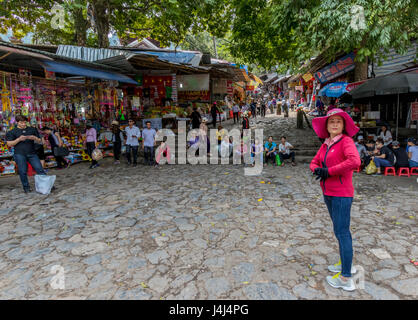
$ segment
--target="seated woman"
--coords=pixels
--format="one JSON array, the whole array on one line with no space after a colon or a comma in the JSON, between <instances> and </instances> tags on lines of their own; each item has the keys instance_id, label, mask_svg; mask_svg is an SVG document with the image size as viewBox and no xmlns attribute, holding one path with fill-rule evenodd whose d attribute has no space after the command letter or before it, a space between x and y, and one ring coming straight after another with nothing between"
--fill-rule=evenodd
<instances>
[{"instance_id":1,"label":"seated woman","mask_svg":"<svg viewBox=\"0 0 418 320\"><path fill-rule=\"evenodd\" d=\"M381 129L381 131L379 137L383 139L384 145L385 146L391 147L392 141L392 135L390 129L389 131L386 125L383 125Z\"/></svg>"},{"instance_id":2,"label":"seated woman","mask_svg":"<svg viewBox=\"0 0 418 320\"><path fill-rule=\"evenodd\" d=\"M416 167L418 167L418 148L416 139L412 138L410 138L406 141L408 141L408 151L409 165L411 168Z\"/></svg>"},{"instance_id":3,"label":"seated woman","mask_svg":"<svg viewBox=\"0 0 418 320\"><path fill-rule=\"evenodd\" d=\"M367 154L364 158L364 166L366 167L368 166L370 162L372 157L375 153L374 153L376 149L375 142L374 140L368 140L366 144L366 150Z\"/></svg>"},{"instance_id":4,"label":"seated woman","mask_svg":"<svg viewBox=\"0 0 418 320\"><path fill-rule=\"evenodd\" d=\"M384 167L392 167L394 164L394 155L392 151L386 146L384 146L384 142L382 138L378 138L376 142L376 147L379 152L379 154L372 157L372 161L373 159L377 168L377 172L376 175L381 175L381 168Z\"/></svg>"}]
</instances>

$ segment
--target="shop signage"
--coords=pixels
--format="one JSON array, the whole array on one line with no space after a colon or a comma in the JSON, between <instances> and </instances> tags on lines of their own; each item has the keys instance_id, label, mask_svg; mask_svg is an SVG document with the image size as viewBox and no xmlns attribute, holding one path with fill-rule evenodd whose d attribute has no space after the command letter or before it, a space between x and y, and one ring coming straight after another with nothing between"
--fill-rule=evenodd
<instances>
[{"instance_id":1,"label":"shop signage","mask_svg":"<svg viewBox=\"0 0 418 320\"><path fill-rule=\"evenodd\" d=\"M354 69L355 67L354 60L355 56L354 52L353 52L339 59L333 63L315 73L315 77L320 83L324 83L336 78Z\"/></svg>"},{"instance_id":2,"label":"shop signage","mask_svg":"<svg viewBox=\"0 0 418 320\"><path fill-rule=\"evenodd\" d=\"M411 120L414 121L418 121L418 102L413 102L411 103L412 115Z\"/></svg>"},{"instance_id":3,"label":"shop signage","mask_svg":"<svg viewBox=\"0 0 418 320\"><path fill-rule=\"evenodd\" d=\"M360 85L367 81L368 80L364 80L362 81L351 83L349 83L346 88L346 91L349 92Z\"/></svg>"},{"instance_id":4,"label":"shop signage","mask_svg":"<svg viewBox=\"0 0 418 320\"><path fill-rule=\"evenodd\" d=\"M177 84L178 90L179 92L184 91L201 91L205 90L209 91L209 74L198 74L196 75L178 75L177 78Z\"/></svg>"},{"instance_id":5,"label":"shop signage","mask_svg":"<svg viewBox=\"0 0 418 320\"><path fill-rule=\"evenodd\" d=\"M205 90L201 91L179 91L178 94L178 100L187 101L210 101L210 93L208 90Z\"/></svg>"}]
</instances>

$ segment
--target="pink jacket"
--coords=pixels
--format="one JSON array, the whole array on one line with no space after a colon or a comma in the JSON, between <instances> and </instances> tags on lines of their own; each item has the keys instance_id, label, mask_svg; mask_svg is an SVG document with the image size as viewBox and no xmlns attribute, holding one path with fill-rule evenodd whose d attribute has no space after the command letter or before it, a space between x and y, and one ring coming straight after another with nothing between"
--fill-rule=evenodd
<instances>
[{"instance_id":1,"label":"pink jacket","mask_svg":"<svg viewBox=\"0 0 418 320\"><path fill-rule=\"evenodd\" d=\"M321 182L321 185L324 195L340 197L354 197L354 188L352 180L353 170L359 167L361 163L359 154L352 139L348 135L343 135L343 137L328 149L327 144L323 144L310 164L310 168L313 173L316 167L323 167L323 161L328 169L329 177L325 181Z\"/></svg>"}]
</instances>

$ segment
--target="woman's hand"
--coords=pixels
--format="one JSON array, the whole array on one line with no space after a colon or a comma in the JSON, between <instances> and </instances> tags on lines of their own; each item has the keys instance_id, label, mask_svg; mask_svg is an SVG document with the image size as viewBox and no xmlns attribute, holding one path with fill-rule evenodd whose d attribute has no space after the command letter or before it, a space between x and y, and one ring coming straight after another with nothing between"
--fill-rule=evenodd
<instances>
[{"instance_id":1,"label":"woman's hand","mask_svg":"<svg viewBox=\"0 0 418 320\"><path fill-rule=\"evenodd\" d=\"M320 167L316 168L315 167L314 174L317 175L316 180L322 179L320 180L323 181L324 181L329 177L328 168L318 168Z\"/></svg>"}]
</instances>

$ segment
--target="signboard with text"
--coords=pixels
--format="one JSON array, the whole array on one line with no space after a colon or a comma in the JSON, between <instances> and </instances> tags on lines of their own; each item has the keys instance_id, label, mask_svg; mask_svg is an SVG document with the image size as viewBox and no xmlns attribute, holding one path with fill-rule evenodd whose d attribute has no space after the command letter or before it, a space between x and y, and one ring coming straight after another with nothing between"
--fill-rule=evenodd
<instances>
[{"instance_id":1,"label":"signboard with text","mask_svg":"<svg viewBox=\"0 0 418 320\"><path fill-rule=\"evenodd\" d=\"M412 102L411 105L412 116L411 119L413 122L414 120L418 121L418 102Z\"/></svg>"},{"instance_id":2,"label":"signboard with text","mask_svg":"<svg viewBox=\"0 0 418 320\"><path fill-rule=\"evenodd\" d=\"M329 65L315 73L315 77L320 83L324 83L336 78L354 69L355 67L354 61L355 55L354 51L353 52L339 59L333 63Z\"/></svg>"}]
</instances>

